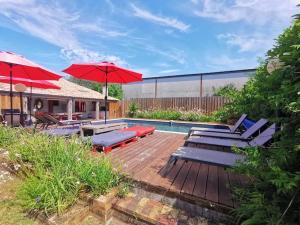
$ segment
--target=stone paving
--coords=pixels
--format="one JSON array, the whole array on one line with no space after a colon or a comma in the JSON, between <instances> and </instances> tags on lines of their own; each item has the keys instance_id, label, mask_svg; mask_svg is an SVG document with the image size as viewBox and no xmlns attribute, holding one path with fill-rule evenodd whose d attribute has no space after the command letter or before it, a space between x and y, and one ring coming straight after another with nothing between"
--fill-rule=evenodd
<instances>
[{"instance_id":1,"label":"stone paving","mask_svg":"<svg viewBox=\"0 0 300 225\"><path fill-rule=\"evenodd\" d=\"M189 208L185 210L176 208L170 205L165 204L161 201L159 201L131 192L124 198L117 201L113 208L119 211L125 212L138 220L146 222L150 224L173 225L179 225L183 224L188 225L196 225L216 224L214 223L205 217L195 215L195 212L191 212ZM223 224L220 222L216 223L219 224Z\"/></svg>"}]
</instances>

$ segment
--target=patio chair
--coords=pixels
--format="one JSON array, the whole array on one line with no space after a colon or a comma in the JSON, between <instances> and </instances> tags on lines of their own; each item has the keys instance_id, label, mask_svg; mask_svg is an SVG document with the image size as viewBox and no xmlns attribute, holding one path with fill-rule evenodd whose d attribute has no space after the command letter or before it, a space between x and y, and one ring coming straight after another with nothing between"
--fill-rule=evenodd
<instances>
[{"instance_id":1,"label":"patio chair","mask_svg":"<svg viewBox=\"0 0 300 225\"><path fill-rule=\"evenodd\" d=\"M235 124L235 125L230 128L229 124L227 129L210 128L198 127L191 127L188 133L188 135L187 137L191 136L191 134L195 131L201 131L212 132L229 133L240 133L236 130L241 126L242 122L246 119L247 115L248 114L242 114L242 115L239 119Z\"/></svg>"},{"instance_id":2,"label":"patio chair","mask_svg":"<svg viewBox=\"0 0 300 225\"><path fill-rule=\"evenodd\" d=\"M86 123L90 123L90 121L73 120L70 120L60 121L55 118L49 114L45 113L44 115L43 113L44 120L45 118L48 122L48 125L47 124L46 128L50 125L64 126L71 125L81 125Z\"/></svg>"},{"instance_id":3,"label":"patio chair","mask_svg":"<svg viewBox=\"0 0 300 225\"><path fill-rule=\"evenodd\" d=\"M111 152L112 148L120 146L121 147L125 146L128 143L132 141L136 141L137 140L136 136L136 132L132 131L113 131L105 133L96 135L90 137L95 150L100 148L100 150L102 150L106 153ZM84 138L85 141L89 138Z\"/></svg>"},{"instance_id":4,"label":"patio chair","mask_svg":"<svg viewBox=\"0 0 300 225\"><path fill-rule=\"evenodd\" d=\"M185 162L190 161L208 164L227 168L228 167L234 167L238 162L242 162L246 160L246 156L241 154L212 150L204 148L190 147L185 146L179 148L176 152L172 153L164 169L164 173L165 175L169 172L173 165L175 165L178 160L184 160ZM259 139L258 137L254 139L247 144L239 144L238 148L244 148L254 146L259 146L263 147L263 145L271 139L275 132L275 124L274 124L261 133L261 137ZM241 142L236 142L239 143Z\"/></svg>"},{"instance_id":5,"label":"patio chair","mask_svg":"<svg viewBox=\"0 0 300 225\"><path fill-rule=\"evenodd\" d=\"M233 133L212 132L202 131L194 131L191 136L210 137L226 139L231 139L244 140L246 141L255 134L261 129L268 123L268 120L264 119L261 119L258 121L241 134Z\"/></svg>"},{"instance_id":6,"label":"patio chair","mask_svg":"<svg viewBox=\"0 0 300 225\"><path fill-rule=\"evenodd\" d=\"M250 140L227 139L216 138L212 137L191 137L186 140L184 145L187 146L192 147L196 146L197 147L201 147L206 146L203 148L211 147L215 150L217 150L221 147L221 150L231 150L232 147L244 148L251 147L262 146L264 145L271 140L276 131L276 127L275 123L266 129L256 137L250 141Z\"/></svg>"},{"instance_id":7,"label":"patio chair","mask_svg":"<svg viewBox=\"0 0 300 225\"><path fill-rule=\"evenodd\" d=\"M185 162L190 161L202 163L212 165L219 166L227 168L228 167L233 167L235 166L237 162L243 162L246 158L246 156L244 155L233 153L210 150L202 148L188 147L180 147L176 152L172 153L164 169L166 174L168 172L173 165L175 165L178 160L184 160Z\"/></svg>"},{"instance_id":8,"label":"patio chair","mask_svg":"<svg viewBox=\"0 0 300 225\"><path fill-rule=\"evenodd\" d=\"M34 131L37 128L38 124L41 124L41 127L39 128L43 129L49 126L49 121L43 117L43 115L39 113L37 113L34 115L32 116L35 118L34 127Z\"/></svg>"},{"instance_id":9,"label":"patio chair","mask_svg":"<svg viewBox=\"0 0 300 225\"><path fill-rule=\"evenodd\" d=\"M7 126L7 121L5 120L3 115L1 113L0 115L0 124L6 126Z\"/></svg>"}]
</instances>

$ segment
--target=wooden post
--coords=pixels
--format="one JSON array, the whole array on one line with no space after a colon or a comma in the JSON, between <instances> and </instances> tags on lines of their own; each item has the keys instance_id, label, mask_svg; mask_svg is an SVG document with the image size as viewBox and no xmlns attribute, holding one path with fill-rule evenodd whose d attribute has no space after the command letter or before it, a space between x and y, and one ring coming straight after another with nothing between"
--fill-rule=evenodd
<instances>
[{"instance_id":1,"label":"wooden post","mask_svg":"<svg viewBox=\"0 0 300 225\"><path fill-rule=\"evenodd\" d=\"M157 97L157 79L155 79L155 100Z\"/></svg>"},{"instance_id":2,"label":"wooden post","mask_svg":"<svg viewBox=\"0 0 300 225\"><path fill-rule=\"evenodd\" d=\"M100 108L99 110L100 106L100 101L96 101L96 108L95 112L96 116L95 114L95 119L97 120L101 119L99 118Z\"/></svg>"},{"instance_id":3,"label":"wooden post","mask_svg":"<svg viewBox=\"0 0 300 225\"><path fill-rule=\"evenodd\" d=\"M69 99L68 102L67 106L68 120L72 120L72 116L73 106L73 99Z\"/></svg>"}]
</instances>

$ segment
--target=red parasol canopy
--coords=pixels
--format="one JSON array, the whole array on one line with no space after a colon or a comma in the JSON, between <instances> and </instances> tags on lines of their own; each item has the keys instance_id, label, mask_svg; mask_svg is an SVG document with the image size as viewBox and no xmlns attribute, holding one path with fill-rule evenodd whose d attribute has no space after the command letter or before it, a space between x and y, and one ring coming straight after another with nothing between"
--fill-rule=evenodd
<instances>
[{"instance_id":1,"label":"red parasol canopy","mask_svg":"<svg viewBox=\"0 0 300 225\"><path fill-rule=\"evenodd\" d=\"M78 64L73 64L69 67L62 71L69 74L79 79L94 81L101 83L128 83L133 82L142 81L142 74L126 69L122 68L118 66L113 63L107 62L102 62L98 63Z\"/></svg>"},{"instance_id":2,"label":"red parasol canopy","mask_svg":"<svg viewBox=\"0 0 300 225\"><path fill-rule=\"evenodd\" d=\"M142 74L126 69L122 68L118 66L113 63L107 62L102 62L98 63L73 64L69 67L62 71L67 73L79 79L94 81L101 83L106 83L105 106L105 122L106 124L107 101L107 83L128 83L133 82L142 81Z\"/></svg>"},{"instance_id":3,"label":"red parasol canopy","mask_svg":"<svg viewBox=\"0 0 300 225\"><path fill-rule=\"evenodd\" d=\"M16 84L21 83L28 87L38 88L45 89L60 89L60 87L49 82L50 81L42 80L33 80L22 78L13 78L12 81L13 84ZM10 78L6 77L0 76L0 82L3 83L10 83Z\"/></svg>"},{"instance_id":4,"label":"red parasol canopy","mask_svg":"<svg viewBox=\"0 0 300 225\"><path fill-rule=\"evenodd\" d=\"M22 56L11 52L0 51L0 75L3 76L8 76L8 77L12 74L13 77L24 78L34 80L57 80L61 78L61 76L56 74L53 72L35 63L30 61Z\"/></svg>"},{"instance_id":5,"label":"red parasol canopy","mask_svg":"<svg viewBox=\"0 0 300 225\"><path fill-rule=\"evenodd\" d=\"M52 72L37 64L32 62L20 55L11 52L1 51L0 52L0 75L10 77L10 95L11 125L13 125L13 114L12 109L13 107L12 80L17 77L20 78L24 78L34 80L57 80L61 78L62 77Z\"/></svg>"}]
</instances>

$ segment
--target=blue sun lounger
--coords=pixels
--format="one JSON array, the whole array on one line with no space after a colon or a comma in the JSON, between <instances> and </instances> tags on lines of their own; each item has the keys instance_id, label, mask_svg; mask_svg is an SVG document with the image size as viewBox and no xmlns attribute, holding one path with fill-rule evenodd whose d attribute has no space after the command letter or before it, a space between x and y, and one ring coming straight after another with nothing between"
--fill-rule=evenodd
<instances>
[{"instance_id":1,"label":"blue sun lounger","mask_svg":"<svg viewBox=\"0 0 300 225\"><path fill-rule=\"evenodd\" d=\"M107 153L111 151L113 147L118 147L118 146L122 147L124 146L129 142L138 140L137 139L136 135L137 136L136 132L132 131L111 131L113 132L109 132L92 136L91 135L91 140L93 145L95 149L100 149Z\"/></svg>"}]
</instances>

